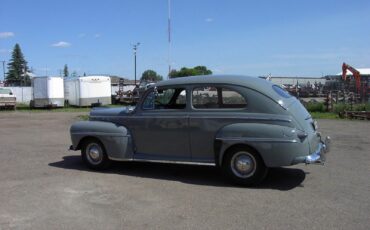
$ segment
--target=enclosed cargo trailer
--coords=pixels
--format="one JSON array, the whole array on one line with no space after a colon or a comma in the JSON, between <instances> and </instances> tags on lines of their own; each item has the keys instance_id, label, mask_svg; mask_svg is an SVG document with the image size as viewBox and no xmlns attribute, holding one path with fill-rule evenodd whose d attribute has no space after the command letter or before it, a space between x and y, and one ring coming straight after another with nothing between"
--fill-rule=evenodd
<instances>
[{"instance_id":1,"label":"enclosed cargo trailer","mask_svg":"<svg viewBox=\"0 0 370 230\"><path fill-rule=\"evenodd\" d=\"M91 106L95 104L106 105L111 104L111 80L109 76L86 76L80 77L67 78L64 80L65 86L64 90L65 94L65 98L69 105L76 106Z\"/></svg>"},{"instance_id":2,"label":"enclosed cargo trailer","mask_svg":"<svg viewBox=\"0 0 370 230\"><path fill-rule=\"evenodd\" d=\"M64 82L62 77L33 77L32 80L32 99L30 105L35 108L58 107L64 107Z\"/></svg>"}]
</instances>

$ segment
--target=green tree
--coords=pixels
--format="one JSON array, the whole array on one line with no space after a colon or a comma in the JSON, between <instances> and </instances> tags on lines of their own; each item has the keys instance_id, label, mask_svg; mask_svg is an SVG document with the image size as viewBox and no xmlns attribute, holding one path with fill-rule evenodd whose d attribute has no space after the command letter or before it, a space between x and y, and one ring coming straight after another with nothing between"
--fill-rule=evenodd
<instances>
[{"instance_id":1,"label":"green tree","mask_svg":"<svg viewBox=\"0 0 370 230\"><path fill-rule=\"evenodd\" d=\"M141 81L152 82L162 81L163 79L163 77L162 76L157 74L154 70L147 70L143 72L141 79Z\"/></svg>"},{"instance_id":2,"label":"green tree","mask_svg":"<svg viewBox=\"0 0 370 230\"><path fill-rule=\"evenodd\" d=\"M16 44L12 52L12 56L8 64L8 71L6 76L6 80L9 85L16 86L30 86L31 84L30 78L27 73L28 73L28 70L27 63L24 58L24 56L19 45L20 44Z\"/></svg>"},{"instance_id":3,"label":"green tree","mask_svg":"<svg viewBox=\"0 0 370 230\"><path fill-rule=\"evenodd\" d=\"M179 71L175 70L172 70L170 74L170 78L185 77L189 76L204 75L208 75L212 74L212 71L208 69L204 66L197 66L193 68L182 67Z\"/></svg>"},{"instance_id":4,"label":"green tree","mask_svg":"<svg viewBox=\"0 0 370 230\"><path fill-rule=\"evenodd\" d=\"M65 77L68 77L69 75L68 67L66 63L64 66L63 72L63 76Z\"/></svg>"}]
</instances>

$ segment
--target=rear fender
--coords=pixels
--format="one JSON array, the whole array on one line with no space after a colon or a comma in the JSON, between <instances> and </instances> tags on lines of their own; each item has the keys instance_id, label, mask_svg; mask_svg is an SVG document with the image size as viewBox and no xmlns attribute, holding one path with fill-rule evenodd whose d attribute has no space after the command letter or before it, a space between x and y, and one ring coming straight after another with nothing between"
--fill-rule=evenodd
<instances>
[{"instance_id":1,"label":"rear fender","mask_svg":"<svg viewBox=\"0 0 370 230\"><path fill-rule=\"evenodd\" d=\"M95 138L102 142L105 148L107 154L110 159L115 160L128 160L132 159L133 155L133 148L131 136L127 128L115 124L110 122L92 121L80 121L75 123L71 126L70 131L72 143L72 149L77 150L81 149L83 143L86 139L91 138Z\"/></svg>"},{"instance_id":2,"label":"rear fender","mask_svg":"<svg viewBox=\"0 0 370 230\"><path fill-rule=\"evenodd\" d=\"M267 167L274 167L291 165L294 158L298 155L305 155L309 150L308 145L303 143L297 138L296 129L289 124L285 125L281 124L242 123L236 123L224 127L217 133L215 142L217 147L215 151L215 160L218 165L222 165L223 158L229 148L238 145L244 145L255 150L259 153Z\"/></svg>"}]
</instances>

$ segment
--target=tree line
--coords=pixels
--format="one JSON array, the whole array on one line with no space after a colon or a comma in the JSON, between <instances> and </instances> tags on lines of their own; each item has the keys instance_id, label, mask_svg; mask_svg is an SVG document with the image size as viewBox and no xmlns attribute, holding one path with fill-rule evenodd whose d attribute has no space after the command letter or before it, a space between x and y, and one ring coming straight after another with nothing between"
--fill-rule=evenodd
<instances>
[{"instance_id":1,"label":"tree line","mask_svg":"<svg viewBox=\"0 0 370 230\"><path fill-rule=\"evenodd\" d=\"M174 69L170 72L169 77L170 78L175 78L191 76L204 75L208 75L212 74L212 71L206 68L208 67L205 66L198 66L191 68L183 67L179 70ZM147 70L143 72L141 79L141 81L154 82L160 81L164 79L163 78L162 76L157 74L154 70Z\"/></svg>"},{"instance_id":2,"label":"tree line","mask_svg":"<svg viewBox=\"0 0 370 230\"><path fill-rule=\"evenodd\" d=\"M30 74L33 71L29 69L26 61L20 47L18 42L14 47L9 63L7 65L8 71L6 74L5 80L8 85L15 86L30 86L31 84ZM208 75L213 73L205 66L197 66L192 68L183 67L179 70L174 69L169 73L169 78L174 78L190 76L203 75ZM155 72L154 70L149 69L144 71L141 77L141 81L150 82L155 82L162 81L163 77ZM69 70L67 64L65 64L62 73L63 77L70 77ZM70 76L77 76L77 73L74 71ZM84 76L86 75L84 72Z\"/></svg>"}]
</instances>

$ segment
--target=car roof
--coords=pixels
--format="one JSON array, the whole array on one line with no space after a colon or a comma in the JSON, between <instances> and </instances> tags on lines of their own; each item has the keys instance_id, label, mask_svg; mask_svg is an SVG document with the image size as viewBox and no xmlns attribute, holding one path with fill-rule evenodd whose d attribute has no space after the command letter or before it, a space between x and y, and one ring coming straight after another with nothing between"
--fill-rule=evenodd
<instances>
[{"instance_id":1,"label":"car roof","mask_svg":"<svg viewBox=\"0 0 370 230\"><path fill-rule=\"evenodd\" d=\"M183 77L175 78L164 81L159 82L154 85L158 87L173 86L180 85L203 84L226 84L242 86L253 89L262 93L272 98L276 98L277 96L272 89L272 85L275 85L269 81L262 79L258 77L245 76L237 75L202 75L198 76Z\"/></svg>"}]
</instances>

